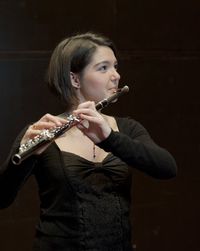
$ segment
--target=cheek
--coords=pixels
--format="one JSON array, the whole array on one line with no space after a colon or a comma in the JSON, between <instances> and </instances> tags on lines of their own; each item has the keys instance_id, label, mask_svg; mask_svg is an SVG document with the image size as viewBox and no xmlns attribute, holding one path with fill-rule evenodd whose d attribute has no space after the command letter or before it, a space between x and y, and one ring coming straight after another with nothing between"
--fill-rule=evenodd
<instances>
[{"instance_id":1,"label":"cheek","mask_svg":"<svg viewBox=\"0 0 200 251\"><path fill-rule=\"evenodd\" d=\"M101 83L103 82L98 81L91 83L91 84L90 88L88 85L88 89L87 92L89 96L89 99L94 100L92 101L98 102L107 97L106 92L105 84Z\"/></svg>"},{"instance_id":2,"label":"cheek","mask_svg":"<svg viewBox=\"0 0 200 251\"><path fill-rule=\"evenodd\" d=\"M93 82L93 86L99 89L102 89L106 87L108 83L108 81L105 75L101 74L98 74L94 76L92 82Z\"/></svg>"},{"instance_id":3,"label":"cheek","mask_svg":"<svg viewBox=\"0 0 200 251\"><path fill-rule=\"evenodd\" d=\"M102 75L97 74L97 75L92 76L89 78L87 83L86 84L88 87L93 89L100 90L106 87L107 85L107 83L105 79Z\"/></svg>"},{"instance_id":4,"label":"cheek","mask_svg":"<svg viewBox=\"0 0 200 251\"><path fill-rule=\"evenodd\" d=\"M93 73L95 74L89 74L83 79L82 86L83 87L82 91L84 96L89 100L93 100L96 102L98 102L105 98L107 98L108 94L107 95L108 81L106 75L97 73Z\"/></svg>"}]
</instances>

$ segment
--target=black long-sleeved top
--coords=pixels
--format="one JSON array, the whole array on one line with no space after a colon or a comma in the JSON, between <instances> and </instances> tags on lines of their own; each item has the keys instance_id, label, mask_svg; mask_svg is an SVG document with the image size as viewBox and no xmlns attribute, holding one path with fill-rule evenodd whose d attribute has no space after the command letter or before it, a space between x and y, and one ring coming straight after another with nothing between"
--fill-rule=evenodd
<instances>
[{"instance_id":1,"label":"black long-sleeved top","mask_svg":"<svg viewBox=\"0 0 200 251\"><path fill-rule=\"evenodd\" d=\"M41 155L29 157L18 166L13 165L10 158L17 150L22 137L26 129L19 135L14 144L10 155L7 160L2 166L0 170L0 207L4 208L10 205L16 197L17 193L26 180L31 175L35 175L39 188L39 192L41 203L41 212L40 219L37 229L37 238L43 239L34 250L41 250L48 251L55 250L59 251L64 250L91 250L95 251L99 250L107 250L126 251L131 250L129 217L130 197L131 175L132 168L136 168L156 178L163 179L168 179L175 176L177 170L175 161L169 152L155 144L143 126L134 120L126 118L116 118L119 132L112 131L108 138L97 145L109 153L101 163L96 163L92 162L72 153L60 151L60 150L54 141Z\"/></svg>"}]
</instances>

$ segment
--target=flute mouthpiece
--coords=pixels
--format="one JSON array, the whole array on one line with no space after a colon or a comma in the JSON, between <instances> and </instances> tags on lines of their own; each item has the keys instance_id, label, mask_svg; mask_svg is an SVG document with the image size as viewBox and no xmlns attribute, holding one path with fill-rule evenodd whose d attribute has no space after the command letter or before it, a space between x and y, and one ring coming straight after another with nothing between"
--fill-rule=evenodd
<instances>
[{"instance_id":1,"label":"flute mouthpiece","mask_svg":"<svg viewBox=\"0 0 200 251\"><path fill-rule=\"evenodd\" d=\"M118 93L121 92L125 93L129 91L129 88L126 84L124 87L116 89L114 92L114 93Z\"/></svg>"},{"instance_id":2,"label":"flute mouthpiece","mask_svg":"<svg viewBox=\"0 0 200 251\"><path fill-rule=\"evenodd\" d=\"M128 92L129 90L129 88L126 84L122 89L123 92Z\"/></svg>"}]
</instances>

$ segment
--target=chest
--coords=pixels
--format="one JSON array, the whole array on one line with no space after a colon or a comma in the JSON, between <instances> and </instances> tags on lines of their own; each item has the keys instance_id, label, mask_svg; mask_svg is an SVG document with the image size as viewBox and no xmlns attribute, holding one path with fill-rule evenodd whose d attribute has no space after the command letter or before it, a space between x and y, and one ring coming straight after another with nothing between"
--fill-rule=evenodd
<instances>
[{"instance_id":1,"label":"chest","mask_svg":"<svg viewBox=\"0 0 200 251\"><path fill-rule=\"evenodd\" d=\"M83 158L90 161L95 162L101 162L106 158L109 153L105 151L97 146L86 136L78 129L75 127L73 127L62 136L58 138L57 138L55 142L61 151L66 152L72 153L82 157ZM112 118L107 118L108 123L113 130L118 131L118 127L116 121Z\"/></svg>"},{"instance_id":2,"label":"chest","mask_svg":"<svg viewBox=\"0 0 200 251\"><path fill-rule=\"evenodd\" d=\"M87 160L95 162L102 162L108 154L107 152L106 152L102 149L98 147L88 138L82 134L80 133L79 135L69 134L67 134L62 137L57 139L56 142L55 142L61 151L66 152L72 153L78 155Z\"/></svg>"}]
</instances>

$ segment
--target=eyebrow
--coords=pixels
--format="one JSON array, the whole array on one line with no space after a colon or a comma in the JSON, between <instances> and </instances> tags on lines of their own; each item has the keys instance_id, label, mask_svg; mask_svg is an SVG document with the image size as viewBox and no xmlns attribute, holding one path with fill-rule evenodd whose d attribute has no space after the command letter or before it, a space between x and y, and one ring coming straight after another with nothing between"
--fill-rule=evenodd
<instances>
[{"instance_id":1,"label":"eyebrow","mask_svg":"<svg viewBox=\"0 0 200 251\"><path fill-rule=\"evenodd\" d=\"M94 67L99 66L101 64L110 64L111 62L107 60L103 60L105 61L102 61L94 65ZM117 59L114 63L114 65L118 64L118 63Z\"/></svg>"}]
</instances>

